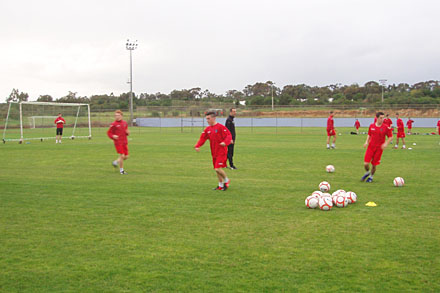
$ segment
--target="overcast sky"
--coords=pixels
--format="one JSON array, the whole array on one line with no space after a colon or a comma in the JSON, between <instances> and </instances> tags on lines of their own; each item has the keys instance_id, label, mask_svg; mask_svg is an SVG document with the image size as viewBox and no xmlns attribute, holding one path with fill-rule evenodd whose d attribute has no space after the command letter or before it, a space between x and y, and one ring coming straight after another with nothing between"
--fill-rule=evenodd
<instances>
[{"instance_id":1,"label":"overcast sky","mask_svg":"<svg viewBox=\"0 0 440 293\"><path fill-rule=\"evenodd\" d=\"M133 88L134 92L167 93L174 89L198 87L220 94L230 89L242 90L246 85L271 80L279 87L289 84L305 83L311 85L364 83L371 80L388 79L388 83L411 83L440 78L440 1L434 0L285 0L260 1L256 0L189 0L128 1L42 0L36 1L0 0L0 101L4 101L14 87L29 94L32 101L40 95L49 94L58 99L72 90L82 96L127 92L129 88L129 53L125 47L127 38L138 40L139 46L133 53Z\"/></svg>"}]
</instances>

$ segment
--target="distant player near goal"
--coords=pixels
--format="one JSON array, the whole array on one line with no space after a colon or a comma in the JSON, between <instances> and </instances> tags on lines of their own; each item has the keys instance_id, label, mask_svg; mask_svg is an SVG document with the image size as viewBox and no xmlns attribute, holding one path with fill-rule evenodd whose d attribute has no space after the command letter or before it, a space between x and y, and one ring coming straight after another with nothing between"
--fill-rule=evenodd
<instances>
[{"instance_id":1,"label":"distant player near goal","mask_svg":"<svg viewBox=\"0 0 440 293\"><path fill-rule=\"evenodd\" d=\"M335 148L336 136L336 132L334 126L334 122L333 118L334 116L334 112L332 111L330 111L330 116L328 117L327 124L327 149L330 149L330 139L333 135L333 141L331 147L333 149Z\"/></svg>"},{"instance_id":2,"label":"distant player near goal","mask_svg":"<svg viewBox=\"0 0 440 293\"><path fill-rule=\"evenodd\" d=\"M115 145L116 151L119 155L119 156L116 160L111 163L115 168L119 166L120 170L120 174L123 175L128 174L124 170L123 165L125 160L129 158L128 147L127 137L129 134L128 125L126 121L122 120L123 116L122 111L118 110L115 113L115 120L110 126L107 132L108 137L113 140Z\"/></svg>"},{"instance_id":3,"label":"distant player near goal","mask_svg":"<svg viewBox=\"0 0 440 293\"><path fill-rule=\"evenodd\" d=\"M355 126L356 132L357 133L359 133L360 123L358 119L356 119L354 126Z\"/></svg>"},{"instance_id":4,"label":"distant player near goal","mask_svg":"<svg viewBox=\"0 0 440 293\"><path fill-rule=\"evenodd\" d=\"M412 125L414 122L415 121L410 118L408 118L408 120L406 124L407 126L408 131L407 131L410 136L412 133Z\"/></svg>"},{"instance_id":5,"label":"distant player near goal","mask_svg":"<svg viewBox=\"0 0 440 293\"><path fill-rule=\"evenodd\" d=\"M64 123L65 125L66 121L62 118L62 114L60 113L58 113L58 117L55 119L54 124L56 124L57 127L56 132L56 143L60 143L61 145L62 139Z\"/></svg>"},{"instance_id":6,"label":"distant player near goal","mask_svg":"<svg viewBox=\"0 0 440 293\"><path fill-rule=\"evenodd\" d=\"M396 113L396 117L397 121L396 123L397 127L397 134L396 143L394 147L396 149L398 148L399 140L399 138L401 138L403 144L402 149L406 149L405 140L405 132L403 120L399 118L399 113Z\"/></svg>"},{"instance_id":7,"label":"distant player near goal","mask_svg":"<svg viewBox=\"0 0 440 293\"><path fill-rule=\"evenodd\" d=\"M377 120L375 123L371 124L369 128L368 133L367 139L364 145L364 148L367 148L364 159L364 167L366 171L365 175L361 178L361 182L365 180L370 183L373 182L373 175L375 174L377 166L380 164L381 158L383 151L388 145L392 141L393 137L392 131L387 125L383 123L384 117L384 112L379 112L376 114ZM370 172L370 162L372 167ZM389 137L385 140L385 136Z\"/></svg>"},{"instance_id":8,"label":"distant player near goal","mask_svg":"<svg viewBox=\"0 0 440 293\"><path fill-rule=\"evenodd\" d=\"M232 137L230 131L224 126L216 122L216 116L215 112L206 112L206 120L209 126L205 128L201 135L199 140L194 147L197 152L199 152L201 147L209 138L210 142L211 154L215 172L216 172L218 179L218 186L214 190L226 191L229 187L230 181L227 176L225 172L222 168L226 168L227 157L228 151L227 146L231 143Z\"/></svg>"}]
</instances>

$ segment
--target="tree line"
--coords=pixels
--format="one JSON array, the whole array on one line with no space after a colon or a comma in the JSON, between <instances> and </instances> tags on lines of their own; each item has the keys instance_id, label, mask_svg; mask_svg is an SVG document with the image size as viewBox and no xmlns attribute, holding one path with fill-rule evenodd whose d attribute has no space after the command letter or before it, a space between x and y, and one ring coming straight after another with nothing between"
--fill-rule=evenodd
<instances>
[{"instance_id":1,"label":"tree line","mask_svg":"<svg viewBox=\"0 0 440 293\"><path fill-rule=\"evenodd\" d=\"M158 92L153 94L147 93L133 94L134 106L181 106L193 102L220 103L233 103L237 105L242 101L251 106L272 105L272 95L275 105L320 105L381 104L383 99L383 104L440 104L440 86L439 81L431 80L410 85L406 83L394 84L383 86L375 81L370 81L361 86L357 84L348 85L336 84L324 86L310 86L305 84L287 85L281 88L276 86L272 81L258 82L252 85L248 85L242 90L229 90L223 94L216 94L198 87L189 89L174 90L167 94ZM128 109L130 93L123 93L119 95L109 94L93 95L89 97L80 96L75 92L69 91L67 95L56 99L49 95L41 95L35 100L45 102L89 103L92 110L103 109ZM29 100L29 95L14 88L6 101L13 101L17 102Z\"/></svg>"}]
</instances>

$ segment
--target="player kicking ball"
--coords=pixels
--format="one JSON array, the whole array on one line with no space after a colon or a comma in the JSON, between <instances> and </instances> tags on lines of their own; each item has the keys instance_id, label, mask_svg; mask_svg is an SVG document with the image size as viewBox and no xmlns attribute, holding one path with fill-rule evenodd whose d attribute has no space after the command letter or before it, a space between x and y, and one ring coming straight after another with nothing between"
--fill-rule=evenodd
<instances>
[{"instance_id":1,"label":"player kicking ball","mask_svg":"<svg viewBox=\"0 0 440 293\"><path fill-rule=\"evenodd\" d=\"M129 134L128 125L126 121L122 120L123 116L122 111L118 110L115 113L115 120L110 126L107 132L108 137L113 140L117 152L119 156L116 160L111 163L115 168L119 166L121 175L127 175L123 167L124 161L128 159L128 146L127 137Z\"/></svg>"},{"instance_id":2,"label":"player kicking ball","mask_svg":"<svg viewBox=\"0 0 440 293\"><path fill-rule=\"evenodd\" d=\"M202 145L209 139L214 168L218 178L218 186L214 190L226 191L229 187L230 181L227 176L223 168L226 168L227 157L228 151L227 146L231 143L232 137L230 132L225 126L220 124L216 122L216 116L215 112L208 112L206 115L206 120L208 125L202 133L198 142L194 147L197 152L199 152Z\"/></svg>"},{"instance_id":3,"label":"player kicking ball","mask_svg":"<svg viewBox=\"0 0 440 293\"><path fill-rule=\"evenodd\" d=\"M380 164L381 158L383 151L388 145L392 141L393 137L392 131L387 124L383 124L384 118L384 113L379 111L376 115L377 121L370 125L367 138L363 148L367 148L364 159L364 167L366 171L365 175L361 178L361 182L365 180L369 183L373 182L373 175L375 174L377 166ZM370 162L372 167L370 172ZM385 136L389 137L385 140Z\"/></svg>"}]
</instances>

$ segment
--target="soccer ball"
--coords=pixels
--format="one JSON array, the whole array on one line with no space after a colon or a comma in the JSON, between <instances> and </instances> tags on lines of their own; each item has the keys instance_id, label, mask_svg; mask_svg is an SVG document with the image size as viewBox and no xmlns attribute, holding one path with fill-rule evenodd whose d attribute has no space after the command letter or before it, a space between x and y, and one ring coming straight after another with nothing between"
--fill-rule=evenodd
<instances>
[{"instance_id":1,"label":"soccer ball","mask_svg":"<svg viewBox=\"0 0 440 293\"><path fill-rule=\"evenodd\" d=\"M326 172L331 173L335 172L335 167L332 165L327 165L326 168Z\"/></svg>"},{"instance_id":2,"label":"soccer ball","mask_svg":"<svg viewBox=\"0 0 440 293\"><path fill-rule=\"evenodd\" d=\"M322 193L321 198L326 197L330 197L331 199L331 194L327 193Z\"/></svg>"},{"instance_id":3,"label":"soccer ball","mask_svg":"<svg viewBox=\"0 0 440 293\"><path fill-rule=\"evenodd\" d=\"M332 206L333 208L333 203L331 197L325 196L326 197L321 197L319 200L319 205L320 209L326 211L331 210Z\"/></svg>"},{"instance_id":4,"label":"soccer ball","mask_svg":"<svg viewBox=\"0 0 440 293\"><path fill-rule=\"evenodd\" d=\"M326 192L330 190L330 184L328 182L324 181L319 184L319 188L322 192Z\"/></svg>"},{"instance_id":5,"label":"soccer ball","mask_svg":"<svg viewBox=\"0 0 440 293\"><path fill-rule=\"evenodd\" d=\"M347 197L338 195L337 197L336 195L335 205L338 207L342 208L347 206L348 204L348 199Z\"/></svg>"},{"instance_id":6,"label":"soccer ball","mask_svg":"<svg viewBox=\"0 0 440 293\"><path fill-rule=\"evenodd\" d=\"M315 196L311 195L312 196L308 196L305 200L305 204L308 208L313 209L317 208L319 204L319 198Z\"/></svg>"},{"instance_id":7,"label":"soccer ball","mask_svg":"<svg viewBox=\"0 0 440 293\"><path fill-rule=\"evenodd\" d=\"M314 191L311 195L311 196L315 196L319 198L320 197L321 197L323 193L320 191Z\"/></svg>"},{"instance_id":8,"label":"soccer ball","mask_svg":"<svg viewBox=\"0 0 440 293\"><path fill-rule=\"evenodd\" d=\"M404 185L405 183L403 178L401 177L396 177L393 182L394 184L394 186L399 187L405 186Z\"/></svg>"},{"instance_id":9,"label":"soccer ball","mask_svg":"<svg viewBox=\"0 0 440 293\"><path fill-rule=\"evenodd\" d=\"M354 203L357 201L357 197L356 193L355 193L351 191L350 191L346 193L346 197L347 199L349 204Z\"/></svg>"}]
</instances>

